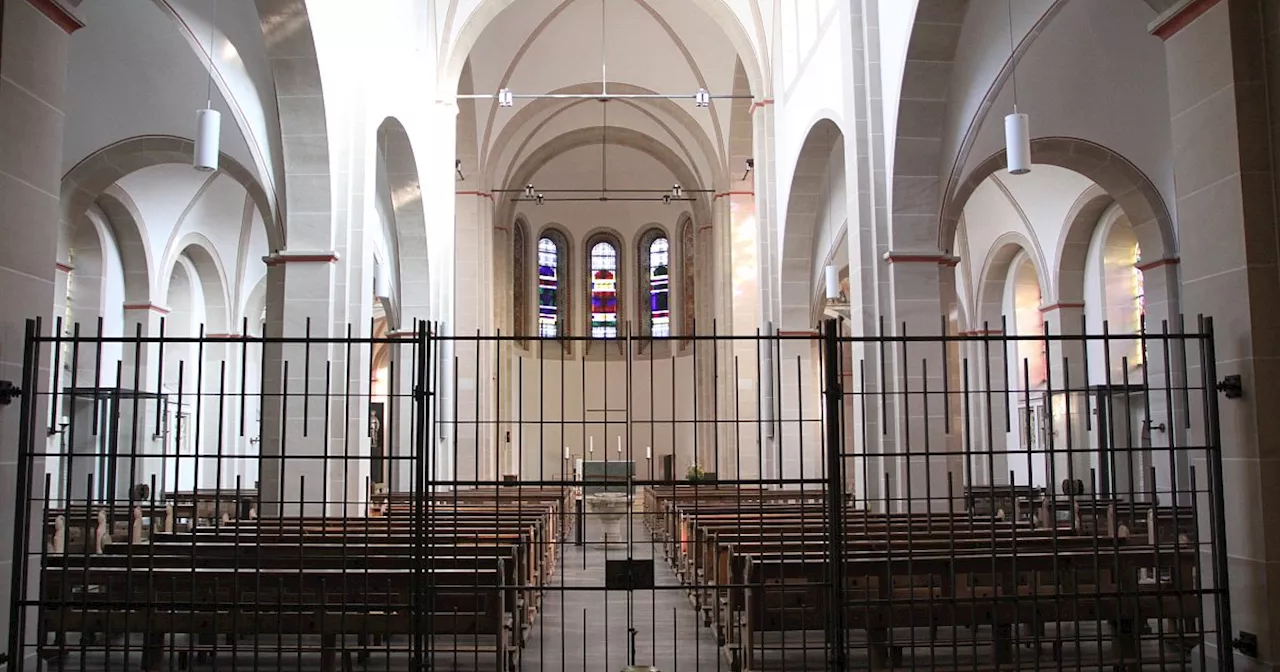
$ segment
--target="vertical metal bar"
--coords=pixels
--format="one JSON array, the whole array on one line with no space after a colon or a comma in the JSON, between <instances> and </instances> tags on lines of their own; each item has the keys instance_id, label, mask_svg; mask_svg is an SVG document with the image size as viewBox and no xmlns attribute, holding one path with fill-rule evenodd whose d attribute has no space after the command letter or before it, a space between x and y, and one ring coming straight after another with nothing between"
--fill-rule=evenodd
<instances>
[{"instance_id":1,"label":"vertical metal bar","mask_svg":"<svg viewBox=\"0 0 1280 672\"><path fill-rule=\"evenodd\" d=\"M9 619L10 628L8 647L9 655L8 672L21 671L24 654L22 650L27 620L24 612L28 546L30 538L29 515L27 495L30 491L32 462L30 452L33 446L32 435L35 420L37 367L37 356L38 350L36 324L33 320L27 320L25 327L22 376L20 386L22 393L20 397L15 494L13 557L10 592L11 600Z\"/></svg>"},{"instance_id":2,"label":"vertical metal bar","mask_svg":"<svg viewBox=\"0 0 1280 672\"><path fill-rule=\"evenodd\" d=\"M1214 590L1218 597L1216 612L1217 620L1216 644L1222 669L1229 672L1234 668L1234 652L1230 645L1233 634L1230 611L1230 595L1226 535L1224 482L1222 467L1222 450L1220 420L1216 388L1217 378L1215 336L1212 317L1201 317L1201 333L1202 387L1205 400L1206 459L1210 467L1210 480L1212 552L1214 559Z\"/></svg>"},{"instance_id":3,"label":"vertical metal bar","mask_svg":"<svg viewBox=\"0 0 1280 672\"><path fill-rule=\"evenodd\" d=\"M838 421L842 404L841 383L839 360L838 324L835 320L827 320L824 325L823 338L823 352L825 383L827 466L827 505L830 528L828 532L828 570L831 581L831 602L834 606L828 610L827 633L830 669L840 671L847 670L845 634L844 512L843 480L840 476L841 456L841 430Z\"/></svg>"}]
</instances>

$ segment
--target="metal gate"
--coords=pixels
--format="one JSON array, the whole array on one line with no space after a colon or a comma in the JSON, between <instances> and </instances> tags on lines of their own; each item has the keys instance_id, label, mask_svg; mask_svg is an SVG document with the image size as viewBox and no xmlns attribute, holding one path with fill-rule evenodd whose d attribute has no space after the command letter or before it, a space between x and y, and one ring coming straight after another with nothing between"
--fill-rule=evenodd
<instances>
[{"instance_id":1,"label":"metal gate","mask_svg":"<svg viewBox=\"0 0 1280 672\"><path fill-rule=\"evenodd\" d=\"M560 339L446 335L435 324L396 334L375 322L364 336L339 337L234 335L104 337L58 323L50 336L31 323L18 408L21 424L9 636L10 668L278 669L617 670L625 668L748 670L1190 667L1214 664L1206 647L1231 648L1211 321L1191 333L1014 336L991 330L941 336L855 336L834 320L816 332L674 338Z\"/></svg>"}]
</instances>

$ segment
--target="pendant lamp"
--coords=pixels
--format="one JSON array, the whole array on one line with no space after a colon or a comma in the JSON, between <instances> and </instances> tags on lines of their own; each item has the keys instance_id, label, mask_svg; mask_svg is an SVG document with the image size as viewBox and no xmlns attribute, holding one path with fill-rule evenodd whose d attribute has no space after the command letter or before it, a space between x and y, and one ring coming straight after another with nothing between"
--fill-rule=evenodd
<instances>
[{"instance_id":1,"label":"pendant lamp","mask_svg":"<svg viewBox=\"0 0 1280 672\"><path fill-rule=\"evenodd\" d=\"M1012 18L1012 0L1008 2L1008 17L1010 48L1010 60L1013 71L1011 75L1012 92L1014 101L1013 112L1005 117L1005 126L1007 169L1010 174L1019 175L1029 173L1031 169L1031 155L1029 121L1028 115L1018 112L1015 51Z\"/></svg>"},{"instance_id":2,"label":"pendant lamp","mask_svg":"<svg viewBox=\"0 0 1280 672\"><path fill-rule=\"evenodd\" d=\"M209 59L210 72L207 84L207 98L206 107L197 112L197 125L193 161L193 165L198 171L211 172L218 170L220 147L220 113L212 108L211 101L213 69L216 67L215 42L216 11L217 5L216 0L213 4L213 17L210 28Z\"/></svg>"}]
</instances>

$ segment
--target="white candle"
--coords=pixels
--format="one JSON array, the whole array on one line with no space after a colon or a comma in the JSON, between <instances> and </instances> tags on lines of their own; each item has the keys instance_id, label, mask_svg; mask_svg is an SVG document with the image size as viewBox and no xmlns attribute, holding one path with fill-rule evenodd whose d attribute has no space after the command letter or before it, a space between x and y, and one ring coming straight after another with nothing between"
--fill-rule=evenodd
<instances>
[{"instance_id":1,"label":"white candle","mask_svg":"<svg viewBox=\"0 0 1280 672\"><path fill-rule=\"evenodd\" d=\"M568 446L564 446L564 459L569 461L570 457L570 450Z\"/></svg>"},{"instance_id":2,"label":"white candle","mask_svg":"<svg viewBox=\"0 0 1280 672\"><path fill-rule=\"evenodd\" d=\"M617 451L620 456L622 453L621 437L618 437L617 446Z\"/></svg>"},{"instance_id":3,"label":"white candle","mask_svg":"<svg viewBox=\"0 0 1280 672\"><path fill-rule=\"evenodd\" d=\"M652 450L651 446L646 446L646 459L652 459Z\"/></svg>"},{"instance_id":4,"label":"white candle","mask_svg":"<svg viewBox=\"0 0 1280 672\"><path fill-rule=\"evenodd\" d=\"M593 454L594 452L594 437L592 436L593 437L589 437L589 454Z\"/></svg>"}]
</instances>

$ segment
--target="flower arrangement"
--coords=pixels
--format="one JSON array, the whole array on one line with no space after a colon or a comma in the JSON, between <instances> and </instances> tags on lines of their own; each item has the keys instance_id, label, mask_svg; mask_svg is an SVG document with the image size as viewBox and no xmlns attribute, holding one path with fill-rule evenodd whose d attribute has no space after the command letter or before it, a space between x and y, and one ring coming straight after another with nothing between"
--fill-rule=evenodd
<instances>
[{"instance_id":1,"label":"flower arrangement","mask_svg":"<svg viewBox=\"0 0 1280 672\"><path fill-rule=\"evenodd\" d=\"M696 464L689 466L686 472L686 480L692 482L705 480L706 473L702 467Z\"/></svg>"}]
</instances>

